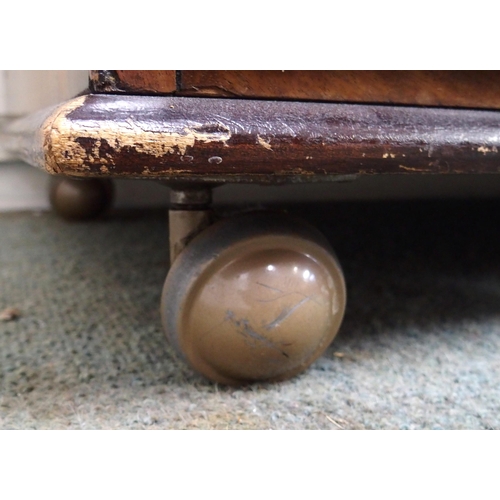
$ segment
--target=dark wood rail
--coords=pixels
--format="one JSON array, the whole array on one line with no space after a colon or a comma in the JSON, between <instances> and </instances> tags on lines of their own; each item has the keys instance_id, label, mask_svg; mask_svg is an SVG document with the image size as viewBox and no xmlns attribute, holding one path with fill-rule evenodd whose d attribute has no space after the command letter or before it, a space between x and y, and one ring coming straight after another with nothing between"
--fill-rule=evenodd
<instances>
[{"instance_id":1,"label":"dark wood rail","mask_svg":"<svg viewBox=\"0 0 500 500\"><path fill-rule=\"evenodd\" d=\"M58 107L14 123L6 130L11 146L22 159L51 173L75 176L153 178L168 181L258 182L269 183L332 180L348 175L400 173L496 173L500 171L500 113L492 111L432 108L379 106L253 100L104 95L88 95L76 98Z\"/></svg>"}]
</instances>

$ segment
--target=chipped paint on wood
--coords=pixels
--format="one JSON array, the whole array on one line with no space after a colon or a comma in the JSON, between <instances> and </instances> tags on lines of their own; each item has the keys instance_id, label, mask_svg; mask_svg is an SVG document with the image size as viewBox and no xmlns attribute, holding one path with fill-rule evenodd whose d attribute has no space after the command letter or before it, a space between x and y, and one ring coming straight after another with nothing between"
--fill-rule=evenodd
<instances>
[{"instance_id":1,"label":"chipped paint on wood","mask_svg":"<svg viewBox=\"0 0 500 500\"><path fill-rule=\"evenodd\" d=\"M43 126L46 139L45 151L47 160L47 170L51 173L59 173L64 169L69 169L74 176L90 170L89 164L97 163L114 165L113 155L119 153L125 149L157 158L163 157L167 154L178 154L185 158L194 158L185 155L189 148L195 147L196 142L206 143L217 142L225 145L231 137L231 133L228 127L218 124L217 130L212 132L205 130L201 127L184 127L184 133L164 131L152 131L142 127L130 117L123 121L106 121L93 128L87 124L79 128L79 122L68 119L68 115L77 109L85 105L86 95L67 102L55 115L50 117ZM92 147L85 147L81 145L82 138L93 143ZM113 151L102 155L101 149L105 145ZM103 170L102 166L98 168L103 173L109 173L109 169ZM219 163L223 160L219 158L215 163Z\"/></svg>"},{"instance_id":2,"label":"chipped paint on wood","mask_svg":"<svg viewBox=\"0 0 500 500\"><path fill-rule=\"evenodd\" d=\"M81 96L68 102L64 105L58 108L55 113L48 118L41 127L45 138L43 148L45 153L46 169L49 173L56 174L61 173L62 170L58 163L57 158L63 156L68 163L74 163L81 168L77 170L85 169L89 171L89 167L85 167L84 160L88 155L83 151L79 151L82 149L78 144L73 145L75 126L72 122L66 120L66 116L71 112L84 104L85 100L85 96Z\"/></svg>"},{"instance_id":3,"label":"chipped paint on wood","mask_svg":"<svg viewBox=\"0 0 500 500\"><path fill-rule=\"evenodd\" d=\"M482 147L477 148L477 151L483 153L483 154L492 153L498 153L498 151L497 147L493 146L493 147L480 146Z\"/></svg>"},{"instance_id":4,"label":"chipped paint on wood","mask_svg":"<svg viewBox=\"0 0 500 500\"><path fill-rule=\"evenodd\" d=\"M500 113L488 111L412 108L317 103L162 97L90 95L77 98L36 116L33 123L20 120L6 132L12 136L12 148L19 150L22 159L49 172L75 176L153 178L166 181L219 182L252 182L268 184L299 182L332 181L349 175L387 173L498 173L500 160L496 153L500 147Z\"/></svg>"},{"instance_id":5,"label":"chipped paint on wood","mask_svg":"<svg viewBox=\"0 0 500 500\"><path fill-rule=\"evenodd\" d=\"M259 135L257 135L257 140L260 145L266 149L272 151L272 148L270 144L270 141L267 141L264 139Z\"/></svg>"},{"instance_id":6,"label":"chipped paint on wood","mask_svg":"<svg viewBox=\"0 0 500 500\"><path fill-rule=\"evenodd\" d=\"M403 165L399 165L399 168L405 170L405 171L422 173L423 172L429 172L429 170L427 169L418 168L408 167Z\"/></svg>"}]
</instances>

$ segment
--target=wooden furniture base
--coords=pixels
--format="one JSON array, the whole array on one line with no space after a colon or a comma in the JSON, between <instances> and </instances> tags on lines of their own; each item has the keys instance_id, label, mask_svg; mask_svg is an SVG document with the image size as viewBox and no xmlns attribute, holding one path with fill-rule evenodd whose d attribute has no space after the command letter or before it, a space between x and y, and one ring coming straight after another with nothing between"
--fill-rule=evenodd
<instances>
[{"instance_id":1,"label":"wooden furniture base","mask_svg":"<svg viewBox=\"0 0 500 500\"><path fill-rule=\"evenodd\" d=\"M326 348L339 329L345 308L345 289L340 265L322 236L302 222L271 214L260 214L210 225L210 189L224 183L277 184L295 182L329 182L376 174L431 174L496 173L500 171L500 72L490 71L387 71L303 71L91 71L89 93L10 124L2 133L5 144L23 160L52 174L81 179L154 179L172 187L170 238L173 264L165 285L161 307L165 332L182 357L204 376L221 383L236 384L287 378L307 368Z\"/></svg>"}]
</instances>

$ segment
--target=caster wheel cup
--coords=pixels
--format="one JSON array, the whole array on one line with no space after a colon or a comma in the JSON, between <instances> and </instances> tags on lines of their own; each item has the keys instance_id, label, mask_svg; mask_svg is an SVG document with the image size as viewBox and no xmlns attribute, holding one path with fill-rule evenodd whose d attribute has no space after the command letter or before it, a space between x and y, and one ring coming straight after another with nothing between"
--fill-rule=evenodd
<instances>
[{"instance_id":1,"label":"caster wheel cup","mask_svg":"<svg viewBox=\"0 0 500 500\"><path fill-rule=\"evenodd\" d=\"M166 334L176 349L194 369L213 381L231 385L236 385L259 381L276 381L289 378L304 370L323 353L336 335L342 321L346 300L345 285L341 269L327 242L319 232L304 222L278 214L252 214L218 222L196 237L183 251L174 263L166 280L162 298L162 318Z\"/></svg>"},{"instance_id":2,"label":"caster wheel cup","mask_svg":"<svg viewBox=\"0 0 500 500\"><path fill-rule=\"evenodd\" d=\"M69 220L83 220L96 218L109 208L113 199L113 185L111 180L94 178L86 179L78 179L59 177L51 178L50 193L50 202L53 209L62 217Z\"/></svg>"}]
</instances>

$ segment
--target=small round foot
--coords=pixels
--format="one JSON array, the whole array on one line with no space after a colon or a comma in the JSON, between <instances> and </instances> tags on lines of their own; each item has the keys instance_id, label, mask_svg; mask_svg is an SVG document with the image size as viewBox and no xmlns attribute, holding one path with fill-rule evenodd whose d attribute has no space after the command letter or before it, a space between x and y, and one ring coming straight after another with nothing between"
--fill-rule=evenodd
<instances>
[{"instance_id":1,"label":"small round foot","mask_svg":"<svg viewBox=\"0 0 500 500\"><path fill-rule=\"evenodd\" d=\"M50 193L50 202L53 209L62 217L69 220L83 220L95 218L102 214L111 206L113 197L113 185L111 180L107 179L77 179L60 177L56 177L51 180Z\"/></svg>"}]
</instances>

